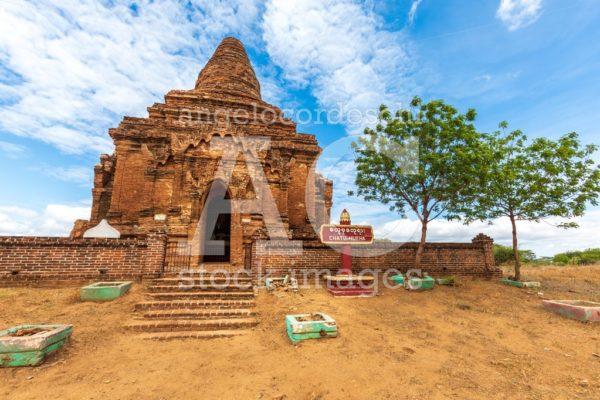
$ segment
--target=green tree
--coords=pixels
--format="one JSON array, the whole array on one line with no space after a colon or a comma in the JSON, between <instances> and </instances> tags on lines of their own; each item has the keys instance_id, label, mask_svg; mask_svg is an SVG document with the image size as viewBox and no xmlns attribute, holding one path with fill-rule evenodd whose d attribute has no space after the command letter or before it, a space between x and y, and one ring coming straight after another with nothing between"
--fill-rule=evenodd
<instances>
[{"instance_id":1,"label":"green tree","mask_svg":"<svg viewBox=\"0 0 600 400\"><path fill-rule=\"evenodd\" d=\"M416 96L410 103L411 108L399 110L393 115L385 105L380 107L379 122L374 129L365 129L365 135L353 143L357 173L356 179L357 195L368 201L380 201L405 217L408 209L413 211L421 222L421 237L416 255L415 268L420 267L427 236L428 223L440 217L451 218L455 216L453 212L459 193L468 186L474 172L472 160L479 156L473 149L479 135L472 124L477 112L471 109L466 114L460 114L457 109L439 99L426 103Z\"/></svg>"},{"instance_id":2,"label":"green tree","mask_svg":"<svg viewBox=\"0 0 600 400\"><path fill-rule=\"evenodd\" d=\"M568 255L564 253L559 253L561 254L558 254L553 257L553 262L558 264L565 265L569 264L571 257Z\"/></svg>"},{"instance_id":3,"label":"green tree","mask_svg":"<svg viewBox=\"0 0 600 400\"><path fill-rule=\"evenodd\" d=\"M512 245L515 264L515 279L519 280L521 263L518 247L517 221L533 221L538 222L548 217L572 218L582 216L588 203L597 205L600 191L600 170L591 157L596 150L596 145L581 146L577 133L570 133L555 141L544 138L537 138L529 143L526 136L519 129L506 134L507 122L501 122L499 130L491 134L482 135L482 142L480 146L481 157L477 159L480 163L477 167L484 175L473 195L463 205L461 209L467 223L477 220L492 220L502 217L509 218L512 228ZM570 222L557 225L564 228L576 228L577 224Z\"/></svg>"}]
</instances>

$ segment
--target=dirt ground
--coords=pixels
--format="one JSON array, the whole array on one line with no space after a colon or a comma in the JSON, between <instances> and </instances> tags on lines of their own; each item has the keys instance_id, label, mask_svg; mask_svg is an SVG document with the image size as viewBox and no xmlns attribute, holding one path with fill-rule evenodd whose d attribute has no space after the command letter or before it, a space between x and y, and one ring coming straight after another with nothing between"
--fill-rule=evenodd
<instances>
[{"instance_id":1,"label":"dirt ground","mask_svg":"<svg viewBox=\"0 0 600 400\"><path fill-rule=\"evenodd\" d=\"M541 293L505 286L492 282L462 280L457 287L438 287L428 292L382 289L379 296L369 299L335 299L324 290L307 289L297 293L268 294L261 290L257 301L261 324L248 335L227 339L174 341L170 342L142 341L120 327L131 317L133 305L143 297L144 287L138 283L127 296L114 302L101 304L78 302L76 288L48 289L0 289L0 328L26 323L73 323L75 328L71 343L39 367L0 369L0 399L317 399L600 399L600 326L572 321L545 311L540 303L542 298L600 300L600 267L538 268L525 269L524 278L542 281ZM294 347L285 336L284 314L321 310L338 320L340 336L334 339L308 341Z\"/></svg>"}]
</instances>

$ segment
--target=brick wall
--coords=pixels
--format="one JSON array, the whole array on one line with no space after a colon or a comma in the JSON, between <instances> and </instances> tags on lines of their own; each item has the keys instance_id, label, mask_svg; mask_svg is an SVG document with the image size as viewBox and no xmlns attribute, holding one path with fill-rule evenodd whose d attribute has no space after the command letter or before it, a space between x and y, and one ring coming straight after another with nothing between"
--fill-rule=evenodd
<instances>
[{"instance_id":1,"label":"brick wall","mask_svg":"<svg viewBox=\"0 0 600 400\"><path fill-rule=\"evenodd\" d=\"M143 238L129 239L73 239L58 237L0 237L0 286L48 282L56 282L98 280L136 279L156 276L160 273L164 259L166 237L161 234L151 234Z\"/></svg>"},{"instance_id":2,"label":"brick wall","mask_svg":"<svg viewBox=\"0 0 600 400\"><path fill-rule=\"evenodd\" d=\"M331 272L336 273L340 265L340 253L335 249L317 242L306 242L300 247L292 247L289 242L263 242L254 242L252 250L251 267L255 277L269 275L282 276L291 272L298 277L306 274L314 276L315 273ZM502 273L499 267L495 266L493 254L493 240L485 235L478 235L469 243L427 243L424 253L421 270L435 277L453 275L486 278L500 277ZM352 250L353 254L353 271L358 272L365 269L376 269L380 270L397 269L404 273L413 267L418 243L375 243L367 246L354 246Z\"/></svg>"},{"instance_id":3,"label":"brick wall","mask_svg":"<svg viewBox=\"0 0 600 400\"><path fill-rule=\"evenodd\" d=\"M74 239L55 237L0 237L0 286L17 285L49 282L88 281L150 278L160 275L165 258L166 236L160 233L133 239ZM246 258L247 268L251 268L255 278L266 275L279 276L292 272L299 277L306 275L311 278L317 273L336 273L340 264L340 253L335 249L316 241L297 242L295 247L284 241L257 241L252 244L250 256ZM423 258L422 271L434 276L454 275L487 278L500 277L502 272L494 263L491 238L479 234L469 243L427 243ZM382 270L396 269L405 272L413 267L417 247L416 243L377 243L367 246L353 246L353 266L356 273L365 269Z\"/></svg>"}]
</instances>

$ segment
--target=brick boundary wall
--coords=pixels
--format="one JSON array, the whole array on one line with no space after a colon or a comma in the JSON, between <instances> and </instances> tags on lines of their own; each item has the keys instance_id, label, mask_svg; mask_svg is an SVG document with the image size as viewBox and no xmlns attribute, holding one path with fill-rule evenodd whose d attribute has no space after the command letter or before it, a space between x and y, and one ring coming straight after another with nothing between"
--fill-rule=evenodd
<instances>
[{"instance_id":1,"label":"brick boundary wall","mask_svg":"<svg viewBox=\"0 0 600 400\"><path fill-rule=\"evenodd\" d=\"M162 234L151 234L145 237L132 239L72 239L61 237L0 237L0 286L16 286L52 282L56 283L74 281L137 279L155 277L160 274L164 260L166 244L166 236Z\"/></svg>"},{"instance_id":2,"label":"brick boundary wall","mask_svg":"<svg viewBox=\"0 0 600 400\"><path fill-rule=\"evenodd\" d=\"M161 274L168 238L161 232L144 237L131 239L73 239L58 237L0 237L0 286L11 286L89 281L154 278ZM255 241L252 245L246 268L251 268L256 283L263 286L264 282L256 282L259 276L282 276L291 272L298 276L314 277L317 272L337 273L340 263L340 253L334 248L316 241L301 242L295 247L284 241ZM493 239L481 234L468 243L427 243L423 258L422 271L434 276L454 275L481 278L492 278L501 277L502 273L499 267L495 266L493 252ZM394 268L404 273L413 266L418 243L375 243L369 246L353 246L353 266L356 274L365 269L386 271Z\"/></svg>"},{"instance_id":3,"label":"brick boundary wall","mask_svg":"<svg viewBox=\"0 0 600 400\"><path fill-rule=\"evenodd\" d=\"M299 278L308 275L313 278L316 273L326 271L336 274L340 265L340 254L336 249L318 242L304 242L301 248L291 246L289 242L262 241L253 243L251 262L252 271L255 281L260 277L271 276L280 277L290 273ZM434 277L453 275L477 278L498 278L502 276L502 270L495 264L493 250L493 239L481 234L472 239L472 243L428 243L424 251L421 270ZM413 242L403 243L387 243L383 242L370 245L353 246L353 272L358 273L365 269L386 271L393 268L405 273L413 267L418 244ZM263 286L265 282L255 282Z\"/></svg>"}]
</instances>

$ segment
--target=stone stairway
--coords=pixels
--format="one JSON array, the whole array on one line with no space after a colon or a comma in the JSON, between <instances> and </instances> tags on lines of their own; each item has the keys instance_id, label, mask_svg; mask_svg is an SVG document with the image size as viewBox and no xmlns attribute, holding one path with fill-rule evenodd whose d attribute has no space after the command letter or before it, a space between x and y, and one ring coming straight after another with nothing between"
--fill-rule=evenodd
<instances>
[{"instance_id":1,"label":"stone stairway","mask_svg":"<svg viewBox=\"0 0 600 400\"><path fill-rule=\"evenodd\" d=\"M141 338L162 340L192 338L199 338L203 339L235 336L246 333L257 324L255 305L255 296L251 278L245 275L229 274L211 275L207 273L201 274L186 275L182 277L173 274L154 279L148 288L147 301L136 304L134 318L125 328L138 333Z\"/></svg>"}]
</instances>

